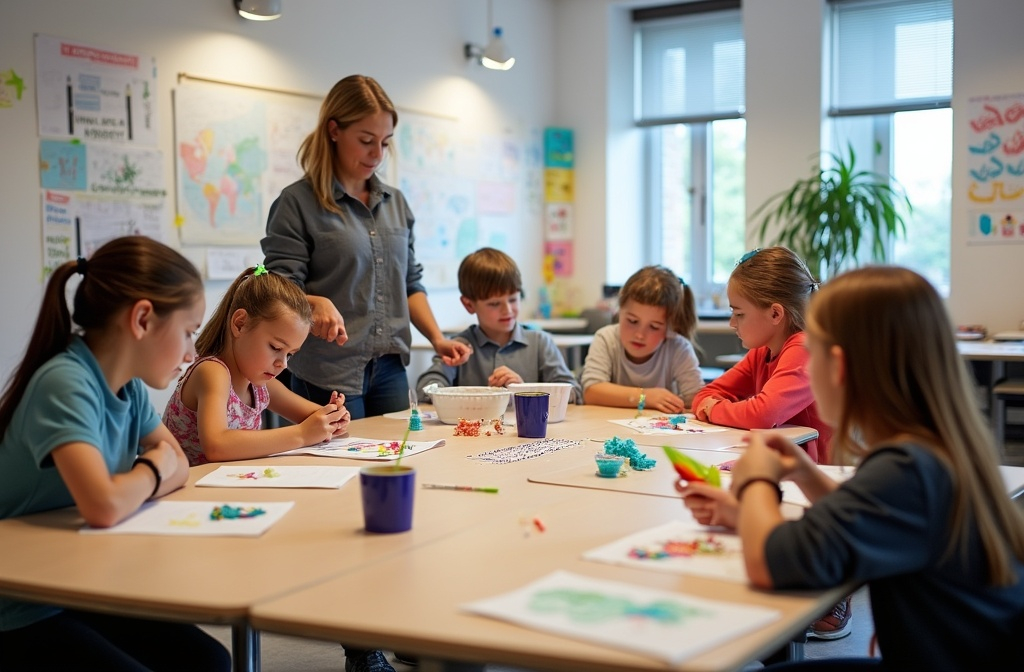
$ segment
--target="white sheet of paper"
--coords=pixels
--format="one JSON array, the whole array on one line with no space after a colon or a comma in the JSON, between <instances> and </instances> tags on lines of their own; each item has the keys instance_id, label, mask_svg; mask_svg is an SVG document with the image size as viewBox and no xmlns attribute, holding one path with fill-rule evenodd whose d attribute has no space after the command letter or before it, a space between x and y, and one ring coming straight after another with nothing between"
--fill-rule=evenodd
<instances>
[{"instance_id":1,"label":"white sheet of paper","mask_svg":"<svg viewBox=\"0 0 1024 672\"><path fill-rule=\"evenodd\" d=\"M137 513L111 528L82 528L79 532L87 534L138 534L204 536L231 536L258 537L283 517L293 506L295 502L226 502L204 501L163 501L146 503ZM266 513L252 517L214 519L212 515L215 507L232 506L241 510L260 509Z\"/></svg>"},{"instance_id":2,"label":"white sheet of paper","mask_svg":"<svg viewBox=\"0 0 1024 672\"><path fill-rule=\"evenodd\" d=\"M276 454L283 455L307 454L325 457L332 457L378 461L392 461L398 459L398 454L401 444L401 440L386 440L355 437L345 437L318 444ZM403 459L445 444L443 439L431 441L406 441Z\"/></svg>"},{"instance_id":3,"label":"white sheet of paper","mask_svg":"<svg viewBox=\"0 0 1024 672\"><path fill-rule=\"evenodd\" d=\"M737 605L616 582L594 579L564 571L557 571L512 592L462 605L464 610L537 630L554 633L600 645L629 650L673 663L677 663L702 651L764 626L780 617L777 611L758 607Z\"/></svg>"},{"instance_id":4,"label":"white sheet of paper","mask_svg":"<svg viewBox=\"0 0 1024 672\"><path fill-rule=\"evenodd\" d=\"M226 487L282 488L320 488L335 489L340 488L359 473L359 467L295 466L274 466L253 464L246 466L221 466L205 475L196 482L195 486Z\"/></svg>"},{"instance_id":5,"label":"white sheet of paper","mask_svg":"<svg viewBox=\"0 0 1024 672\"><path fill-rule=\"evenodd\" d=\"M742 555L742 546L739 537L734 533L707 528L693 521L679 520L638 532L584 553L583 558L588 560L636 568L707 577L744 583L748 582ZM722 554L696 553L687 557L675 554L681 551L685 552L691 542L708 540L721 546ZM669 557L635 557L634 551L651 555L663 551L669 553ZM674 551L672 545L673 541L678 545Z\"/></svg>"},{"instance_id":6,"label":"white sheet of paper","mask_svg":"<svg viewBox=\"0 0 1024 672\"><path fill-rule=\"evenodd\" d=\"M698 434L726 431L728 428L701 422L694 419L691 414L687 414L685 423L672 425L669 420L673 415L642 416L638 418L617 420L608 420L612 423L630 428L641 434L650 435L665 435Z\"/></svg>"}]
</instances>

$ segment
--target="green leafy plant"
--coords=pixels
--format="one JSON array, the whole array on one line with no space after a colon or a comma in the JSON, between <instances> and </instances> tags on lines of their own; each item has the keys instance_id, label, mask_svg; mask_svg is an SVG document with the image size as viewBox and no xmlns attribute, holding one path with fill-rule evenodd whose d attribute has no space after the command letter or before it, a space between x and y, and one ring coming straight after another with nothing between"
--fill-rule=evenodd
<instances>
[{"instance_id":1,"label":"green leafy plant","mask_svg":"<svg viewBox=\"0 0 1024 672\"><path fill-rule=\"evenodd\" d=\"M862 244L866 242L872 261L886 262L886 242L888 238L905 237L906 231L904 217L910 215L912 207L902 186L891 177L857 168L854 150L848 145L847 154L825 153L831 160L830 167L822 168L820 160L808 178L800 179L789 189L774 195L754 212L753 219L761 217L760 238L764 243L771 225L779 226L772 244L787 246L803 258L811 271L821 279L834 276L844 268L856 265Z\"/></svg>"}]
</instances>

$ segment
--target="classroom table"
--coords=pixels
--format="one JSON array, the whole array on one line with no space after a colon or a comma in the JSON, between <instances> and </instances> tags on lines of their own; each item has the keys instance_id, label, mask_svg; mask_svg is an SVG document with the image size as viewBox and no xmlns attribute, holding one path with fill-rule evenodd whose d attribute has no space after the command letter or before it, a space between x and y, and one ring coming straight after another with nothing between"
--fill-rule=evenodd
<instances>
[{"instance_id":1,"label":"classroom table","mask_svg":"<svg viewBox=\"0 0 1024 672\"><path fill-rule=\"evenodd\" d=\"M968 361L981 362L983 366L987 368L987 373L982 381L986 389L986 399L990 421L994 423L1000 419L995 418L993 388L1005 375L1006 363L1024 362L1024 343L987 340L989 341L958 341L956 345L959 353L963 359Z\"/></svg>"},{"instance_id":2,"label":"classroom table","mask_svg":"<svg viewBox=\"0 0 1024 672\"><path fill-rule=\"evenodd\" d=\"M694 658L690 669L727 669L780 647L841 596L843 589L813 593L765 593L740 585L580 562L580 551L686 513L679 501L664 491L612 493L572 483L546 484L568 468L594 468L593 457L612 436L631 436L643 451L658 459L664 482L673 479L658 447L663 444L705 453L707 461L729 458L741 445L746 432L731 429L712 433L665 436L638 435L608 420L632 418L633 410L570 405L565 421L548 425L548 437L573 439L579 443L534 459L499 465L466 458L497 448L533 441L516 437L513 428L501 436L453 437L453 427L428 419L413 440L445 439L446 445L407 457L402 462L416 468L418 482L496 486L498 494L432 490L417 490L413 529L403 534L375 535L363 531L359 486L354 480L337 490L203 488L194 483L218 464L192 468L188 485L167 499L212 501L295 501L294 508L260 538L79 534L82 521L73 508L0 521L0 595L64 606L171 620L232 625L236 670L259 670L258 628L331 638L357 646L394 647L423 656L426 664L438 659L504 662L551 669L633 667L661 669L655 660L458 613L457 605L468 598L485 597L554 567L725 600L770 605L784 613L779 622ZM407 423L400 417L377 417L352 422L352 435L383 440L399 440ZM300 465L363 466L364 460L293 455L232 463L250 468L257 465ZM525 536L523 523L537 517L547 524L547 532ZM812 428L784 428L789 437L803 441L817 436ZM316 614L299 614L318 594L331 597ZM1019 491L1024 484L1024 468L1005 468Z\"/></svg>"}]
</instances>

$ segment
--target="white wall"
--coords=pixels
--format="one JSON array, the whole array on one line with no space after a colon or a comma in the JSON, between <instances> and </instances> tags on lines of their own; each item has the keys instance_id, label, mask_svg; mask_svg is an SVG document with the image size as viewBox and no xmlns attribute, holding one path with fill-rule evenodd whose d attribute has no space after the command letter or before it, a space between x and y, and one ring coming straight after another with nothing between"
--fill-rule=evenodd
<instances>
[{"instance_id":1,"label":"white wall","mask_svg":"<svg viewBox=\"0 0 1024 672\"><path fill-rule=\"evenodd\" d=\"M553 110L555 32L551 0L494 0L494 20L505 28L506 39L518 60L513 71L492 72L463 59L464 42L484 43L487 38L487 3L483 0L288 0L281 19L263 24L243 20L234 12L231 0L88 0L35 0L25 3L4 0L4 18L0 25L0 72L12 67L28 84L24 98L10 109L0 109L0 191L2 243L0 251L0 378L5 380L21 357L42 296L42 258L33 34L37 33L72 38L85 43L155 56L159 70L158 90L160 135L169 192L173 192L173 136L172 93L179 71L211 78L323 94L341 77L358 72L377 78L398 106L454 117L471 133L498 135L551 125ZM540 283L540 218L508 236L527 283ZM442 325L465 323L468 317L458 303L456 291L431 292L431 303ZM208 284L208 304L218 300L226 284ZM173 232L168 230L168 242L177 245Z\"/></svg>"},{"instance_id":2,"label":"white wall","mask_svg":"<svg viewBox=\"0 0 1024 672\"><path fill-rule=\"evenodd\" d=\"M640 144L632 142L621 115L624 104L631 106L630 73L624 71L631 58L631 47L622 38L632 6L658 4L620 0L556 0L557 33L563 38L557 50L555 121L577 129L577 270L575 278L585 303L595 302L604 279L622 279L638 266L642 196L637 190ZM742 9L747 53L747 217L770 196L807 174L811 159L821 147L822 97L822 59L824 0L745 0ZM953 167L952 293L949 303L955 323L985 323L991 331L1015 329L1024 317L1024 246L966 246L966 148L954 143ZM1018 31L1024 23L1024 3L1019 0L954 0L954 140L964 134L968 98L980 95L1024 92L1024 42ZM748 223L747 246L757 245L756 226ZM595 71L607 63L609 85Z\"/></svg>"},{"instance_id":3,"label":"white wall","mask_svg":"<svg viewBox=\"0 0 1024 672\"><path fill-rule=\"evenodd\" d=\"M1024 4L1018 0L954 0L954 76L953 80L954 148L952 194L952 256L950 309L957 324L985 324L991 332L1016 329L1024 318L1024 245L967 246L969 200L965 197L969 188L967 139L969 135L969 99L980 96L1024 93L1024 41L1021 37L1021 28L1024 24Z\"/></svg>"}]
</instances>

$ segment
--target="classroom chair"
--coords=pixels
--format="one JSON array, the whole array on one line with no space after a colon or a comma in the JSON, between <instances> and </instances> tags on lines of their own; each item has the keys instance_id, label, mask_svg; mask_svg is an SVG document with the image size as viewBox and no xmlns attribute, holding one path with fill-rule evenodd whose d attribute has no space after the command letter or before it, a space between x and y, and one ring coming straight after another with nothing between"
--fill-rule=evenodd
<instances>
[{"instance_id":1,"label":"classroom chair","mask_svg":"<svg viewBox=\"0 0 1024 672\"><path fill-rule=\"evenodd\" d=\"M1001 461L1005 458L1006 452L1005 448L1007 417L1007 403L1019 403L1024 402L1024 379L1018 378L1009 378L997 383L992 389L993 410L992 417L994 434Z\"/></svg>"}]
</instances>

